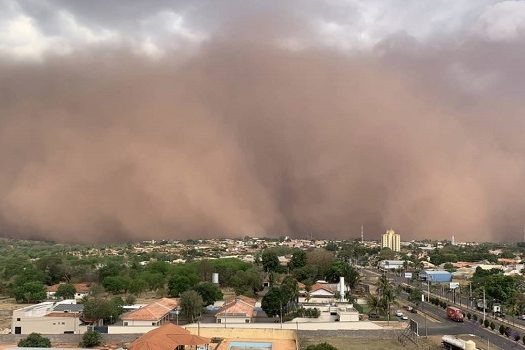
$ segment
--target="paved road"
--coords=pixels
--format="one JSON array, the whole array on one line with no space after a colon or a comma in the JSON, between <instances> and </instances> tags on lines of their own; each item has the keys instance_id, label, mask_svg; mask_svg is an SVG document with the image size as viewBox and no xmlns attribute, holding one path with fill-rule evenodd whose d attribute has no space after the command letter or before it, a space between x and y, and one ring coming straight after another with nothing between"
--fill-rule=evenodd
<instances>
[{"instance_id":1,"label":"paved road","mask_svg":"<svg viewBox=\"0 0 525 350\"><path fill-rule=\"evenodd\" d=\"M434 319L439 322L432 322L427 319L427 328L426 333L429 335L438 335L449 334L453 335L462 334L473 334L478 336L503 349L525 349L521 342L516 342L493 332L479 325L479 323L467 320L462 323L452 321L446 318L445 310L430 303L424 302L422 307L424 312L426 312ZM420 314L413 315L415 314L406 313L408 317L418 322L420 331L419 332L420 335L425 335L424 320L424 316ZM406 301L408 300L408 294L403 291L400 294L400 298ZM378 272L364 268L363 272L370 274L376 275Z\"/></svg>"}]
</instances>

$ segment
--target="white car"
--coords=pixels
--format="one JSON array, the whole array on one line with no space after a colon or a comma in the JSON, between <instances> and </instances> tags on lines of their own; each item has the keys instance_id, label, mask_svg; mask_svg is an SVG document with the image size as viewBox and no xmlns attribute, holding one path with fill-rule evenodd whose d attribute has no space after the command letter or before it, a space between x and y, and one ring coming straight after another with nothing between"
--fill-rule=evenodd
<instances>
[{"instance_id":1,"label":"white car","mask_svg":"<svg viewBox=\"0 0 525 350\"><path fill-rule=\"evenodd\" d=\"M406 315L402 315L401 318L403 320L408 320L408 317Z\"/></svg>"},{"instance_id":2,"label":"white car","mask_svg":"<svg viewBox=\"0 0 525 350\"><path fill-rule=\"evenodd\" d=\"M397 310L395 314L396 314L397 317L402 317L403 315L402 311L401 310Z\"/></svg>"}]
</instances>

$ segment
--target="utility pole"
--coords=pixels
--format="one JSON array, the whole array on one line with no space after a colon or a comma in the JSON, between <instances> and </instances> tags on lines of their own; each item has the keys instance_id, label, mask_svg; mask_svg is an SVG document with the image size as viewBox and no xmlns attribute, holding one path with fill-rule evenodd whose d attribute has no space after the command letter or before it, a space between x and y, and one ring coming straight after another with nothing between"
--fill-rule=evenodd
<instances>
[{"instance_id":1,"label":"utility pole","mask_svg":"<svg viewBox=\"0 0 525 350\"><path fill-rule=\"evenodd\" d=\"M280 300L280 316L281 330L282 328L283 322L282 307L282 300Z\"/></svg>"},{"instance_id":2,"label":"utility pole","mask_svg":"<svg viewBox=\"0 0 525 350\"><path fill-rule=\"evenodd\" d=\"M425 311L424 310L424 304L425 300L424 293L421 294L422 304L422 310L425 317L425 323L424 321L425 327L425 337L429 336L428 335L427 330L427 316Z\"/></svg>"},{"instance_id":3,"label":"utility pole","mask_svg":"<svg viewBox=\"0 0 525 350\"><path fill-rule=\"evenodd\" d=\"M365 226L361 225L361 243L365 242L364 241L364 227ZM524 232L524 236L525 238L525 234ZM525 231L525 228L524 229Z\"/></svg>"}]
</instances>

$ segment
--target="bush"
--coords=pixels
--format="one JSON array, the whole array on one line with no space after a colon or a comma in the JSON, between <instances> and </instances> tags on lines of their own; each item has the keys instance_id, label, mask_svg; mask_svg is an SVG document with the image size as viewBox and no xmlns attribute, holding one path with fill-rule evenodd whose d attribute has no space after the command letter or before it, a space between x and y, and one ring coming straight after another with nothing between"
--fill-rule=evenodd
<instances>
[{"instance_id":1,"label":"bush","mask_svg":"<svg viewBox=\"0 0 525 350\"><path fill-rule=\"evenodd\" d=\"M510 327L505 327L505 328L504 332L505 336L509 337L511 335L512 329L511 331Z\"/></svg>"},{"instance_id":2,"label":"bush","mask_svg":"<svg viewBox=\"0 0 525 350\"><path fill-rule=\"evenodd\" d=\"M470 320L472 317L471 313L469 313L471 312L467 313L467 318Z\"/></svg>"},{"instance_id":3,"label":"bush","mask_svg":"<svg viewBox=\"0 0 525 350\"><path fill-rule=\"evenodd\" d=\"M102 341L102 337L100 333L96 332L97 331L88 330L87 332L83 334L81 343L80 344L81 347L89 348L100 345Z\"/></svg>"},{"instance_id":4,"label":"bush","mask_svg":"<svg viewBox=\"0 0 525 350\"><path fill-rule=\"evenodd\" d=\"M524 335L522 340L525 346L525 335Z\"/></svg>"},{"instance_id":5,"label":"bush","mask_svg":"<svg viewBox=\"0 0 525 350\"><path fill-rule=\"evenodd\" d=\"M484 322L482 318L479 318L479 324L482 325L483 325Z\"/></svg>"},{"instance_id":6,"label":"bush","mask_svg":"<svg viewBox=\"0 0 525 350\"><path fill-rule=\"evenodd\" d=\"M485 318L484 325L485 328L489 327L490 322L488 321L490 320L486 319Z\"/></svg>"},{"instance_id":7,"label":"bush","mask_svg":"<svg viewBox=\"0 0 525 350\"><path fill-rule=\"evenodd\" d=\"M320 310L317 308L313 308L311 309L306 309L304 312L304 316L308 318L318 318L320 315Z\"/></svg>"},{"instance_id":8,"label":"bush","mask_svg":"<svg viewBox=\"0 0 525 350\"><path fill-rule=\"evenodd\" d=\"M475 313L472 317L474 321L477 321L478 319L477 313L476 315Z\"/></svg>"},{"instance_id":9,"label":"bush","mask_svg":"<svg viewBox=\"0 0 525 350\"><path fill-rule=\"evenodd\" d=\"M490 322L490 326L491 330L493 330L497 327L496 326L494 322Z\"/></svg>"},{"instance_id":10,"label":"bush","mask_svg":"<svg viewBox=\"0 0 525 350\"><path fill-rule=\"evenodd\" d=\"M505 327L504 325L500 325L499 330L499 332L502 336L505 332Z\"/></svg>"},{"instance_id":11,"label":"bush","mask_svg":"<svg viewBox=\"0 0 525 350\"><path fill-rule=\"evenodd\" d=\"M515 341L519 341L521 338L520 334L516 332L514 335L514 339Z\"/></svg>"},{"instance_id":12,"label":"bush","mask_svg":"<svg viewBox=\"0 0 525 350\"><path fill-rule=\"evenodd\" d=\"M18 347L32 347L45 348L49 348L51 347L51 343L49 339L40 335L39 333L31 333L25 338L21 339L18 343Z\"/></svg>"},{"instance_id":13,"label":"bush","mask_svg":"<svg viewBox=\"0 0 525 350\"><path fill-rule=\"evenodd\" d=\"M325 342L322 343L314 345L310 345L305 349L308 350L338 350L337 348L332 345Z\"/></svg>"}]
</instances>

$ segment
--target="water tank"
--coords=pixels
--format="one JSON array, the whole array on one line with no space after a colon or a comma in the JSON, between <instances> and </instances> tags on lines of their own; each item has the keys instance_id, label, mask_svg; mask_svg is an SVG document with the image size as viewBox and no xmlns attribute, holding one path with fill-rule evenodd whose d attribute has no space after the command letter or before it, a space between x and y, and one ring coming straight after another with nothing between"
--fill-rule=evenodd
<instances>
[{"instance_id":1,"label":"water tank","mask_svg":"<svg viewBox=\"0 0 525 350\"><path fill-rule=\"evenodd\" d=\"M219 284L219 274L217 273L213 273L212 276L212 283L217 284Z\"/></svg>"},{"instance_id":2,"label":"water tank","mask_svg":"<svg viewBox=\"0 0 525 350\"><path fill-rule=\"evenodd\" d=\"M469 340L465 342L465 350L474 350L476 349L476 345L474 341L470 340Z\"/></svg>"}]
</instances>

